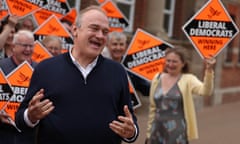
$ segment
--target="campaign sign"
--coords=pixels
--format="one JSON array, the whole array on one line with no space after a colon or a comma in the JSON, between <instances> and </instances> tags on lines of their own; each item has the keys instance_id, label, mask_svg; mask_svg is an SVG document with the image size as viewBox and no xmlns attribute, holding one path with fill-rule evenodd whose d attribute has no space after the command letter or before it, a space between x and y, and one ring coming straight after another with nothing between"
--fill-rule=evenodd
<instances>
[{"instance_id":1,"label":"campaign sign","mask_svg":"<svg viewBox=\"0 0 240 144\"><path fill-rule=\"evenodd\" d=\"M187 37L191 42L202 58L205 58L211 56L217 56L222 49L234 38L239 31L237 27L233 21L224 7L220 0L209 0L182 28Z\"/></svg>"},{"instance_id":2,"label":"campaign sign","mask_svg":"<svg viewBox=\"0 0 240 144\"><path fill-rule=\"evenodd\" d=\"M106 1L108 0L96 0L96 2L98 2L100 4L105 2Z\"/></svg>"},{"instance_id":3,"label":"campaign sign","mask_svg":"<svg viewBox=\"0 0 240 144\"><path fill-rule=\"evenodd\" d=\"M27 0L29 1L25 0L5 0L7 5L8 5L9 11L11 15L16 15L22 17L27 15L35 10L36 10L42 7L47 4L47 0Z\"/></svg>"},{"instance_id":4,"label":"campaign sign","mask_svg":"<svg viewBox=\"0 0 240 144\"><path fill-rule=\"evenodd\" d=\"M52 54L41 44L38 40L36 41L35 41L33 54L32 55L32 60L38 63L45 59L52 57Z\"/></svg>"},{"instance_id":5,"label":"campaign sign","mask_svg":"<svg viewBox=\"0 0 240 144\"><path fill-rule=\"evenodd\" d=\"M4 74L2 70L0 68L0 112L8 115L11 116L12 113L7 113L9 112L5 110L8 109L8 105L11 100L13 95L13 91L10 85L10 84ZM15 123L13 119L9 118L8 117L9 122L20 132L21 131L17 128Z\"/></svg>"},{"instance_id":6,"label":"campaign sign","mask_svg":"<svg viewBox=\"0 0 240 144\"><path fill-rule=\"evenodd\" d=\"M5 1L3 0L0 6L0 21L2 21L7 15L8 17L8 8Z\"/></svg>"},{"instance_id":7,"label":"campaign sign","mask_svg":"<svg viewBox=\"0 0 240 144\"><path fill-rule=\"evenodd\" d=\"M34 11L33 15L36 20L36 23L37 21L38 25L40 25L51 16L54 15L58 18L60 18L66 15L70 10L70 8L67 1L61 0L48 0L46 5L43 7L35 11Z\"/></svg>"},{"instance_id":8,"label":"campaign sign","mask_svg":"<svg viewBox=\"0 0 240 144\"><path fill-rule=\"evenodd\" d=\"M67 50L72 47L73 43L73 40L71 35L67 29L66 31L66 29L55 15L53 15L50 17L34 31L34 34L35 40L42 41L45 37L49 35L53 35L57 36L61 39L63 46L63 50Z\"/></svg>"},{"instance_id":9,"label":"campaign sign","mask_svg":"<svg viewBox=\"0 0 240 144\"><path fill-rule=\"evenodd\" d=\"M163 70L163 66L164 62L165 52L168 48L172 48L173 46L162 40L138 28L132 40L122 61L123 64L127 69L145 79L151 81L154 76L157 72L161 72Z\"/></svg>"},{"instance_id":10,"label":"campaign sign","mask_svg":"<svg viewBox=\"0 0 240 144\"><path fill-rule=\"evenodd\" d=\"M125 28L128 27L129 24L126 18L125 17L118 8L112 1L107 1L107 2L102 4L101 7L105 12L106 10L106 13L108 17L110 29L110 31L117 31L121 32L124 31Z\"/></svg>"},{"instance_id":11,"label":"campaign sign","mask_svg":"<svg viewBox=\"0 0 240 144\"><path fill-rule=\"evenodd\" d=\"M10 99L13 94L13 90L12 90L10 85L3 72L1 68L0 70L0 110L4 110L6 106L7 103Z\"/></svg>"},{"instance_id":12,"label":"campaign sign","mask_svg":"<svg viewBox=\"0 0 240 144\"><path fill-rule=\"evenodd\" d=\"M77 12L76 8L72 8L68 13L61 18L59 19L62 21L66 21L71 23L71 25L74 23L77 16Z\"/></svg>"},{"instance_id":13,"label":"campaign sign","mask_svg":"<svg viewBox=\"0 0 240 144\"><path fill-rule=\"evenodd\" d=\"M131 97L131 101L134 109L135 109L141 106L141 102L137 93L129 77L128 78L129 86L129 90Z\"/></svg>"},{"instance_id":14,"label":"campaign sign","mask_svg":"<svg viewBox=\"0 0 240 144\"><path fill-rule=\"evenodd\" d=\"M26 61L25 61L16 68L10 73L6 76L7 79L12 87L13 93L5 109L5 110L10 116L12 120L15 120L15 114L20 104L23 100L27 92L30 82L30 80L32 75L33 69L30 64Z\"/></svg>"}]
</instances>

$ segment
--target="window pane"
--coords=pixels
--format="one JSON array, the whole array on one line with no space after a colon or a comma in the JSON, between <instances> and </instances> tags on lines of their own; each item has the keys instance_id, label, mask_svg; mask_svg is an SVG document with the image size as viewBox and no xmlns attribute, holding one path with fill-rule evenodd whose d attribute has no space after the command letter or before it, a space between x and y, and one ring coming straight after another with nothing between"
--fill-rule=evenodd
<instances>
[{"instance_id":1,"label":"window pane","mask_svg":"<svg viewBox=\"0 0 240 144\"><path fill-rule=\"evenodd\" d=\"M72 1L68 1L69 5L71 8L74 7L75 7L75 0L70 0Z\"/></svg>"},{"instance_id":2,"label":"window pane","mask_svg":"<svg viewBox=\"0 0 240 144\"><path fill-rule=\"evenodd\" d=\"M134 16L135 4L135 0L114 0L117 2L115 3L116 5L120 10L125 17L128 22L129 26L128 24L128 28L127 26L125 30L127 32L132 32L133 25L134 21Z\"/></svg>"},{"instance_id":3,"label":"window pane","mask_svg":"<svg viewBox=\"0 0 240 144\"><path fill-rule=\"evenodd\" d=\"M165 31L169 37L172 37L173 33L173 27L174 23L173 25L174 18L175 4L175 0L166 0L164 1L165 3L164 7L165 6L163 10L163 19L164 17L163 22L164 20L163 24L163 27Z\"/></svg>"},{"instance_id":4,"label":"window pane","mask_svg":"<svg viewBox=\"0 0 240 144\"><path fill-rule=\"evenodd\" d=\"M170 10L171 8L171 4L172 0L165 0L165 8L166 10Z\"/></svg>"},{"instance_id":5,"label":"window pane","mask_svg":"<svg viewBox=\"0 0 240 144\"><path fill-rule=\"evenodd\" d=\"M170 31L169 30L169 26L170 16L168 14L164 14L164 24L163 25L166 32Z\"/></svg>"},{"instance_id":6,"label":"window pane","mask_svg":"<svg viewBox=\"0 0 240 144\"><path fill-rule=\"evenodd\" d=\"M128 20L129 20L130 12L130 6L125 4L119 3L117 3L117 6Z\"/></svg>"}]
</instances>

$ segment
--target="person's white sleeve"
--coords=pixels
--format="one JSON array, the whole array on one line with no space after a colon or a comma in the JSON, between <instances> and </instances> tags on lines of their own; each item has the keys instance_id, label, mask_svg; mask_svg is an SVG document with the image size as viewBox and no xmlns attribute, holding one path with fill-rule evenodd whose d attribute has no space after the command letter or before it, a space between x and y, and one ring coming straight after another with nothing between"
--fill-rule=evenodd
<instances>
[{"instance_id":1,"label":"person's white sleeve","mask_svg":"<svg viewBox=\"0 0 240 144\"><path fill-rule=\"evenodd\" d=\"M36 123L32 123L29 119L27 113L28 113L28 109L27 108L24 112L24 120L25 122L28 126L33 128L34 127L39 123L39 119Z\"/></svg>"},{"instance_id":2,"label":"person's white sleeve","mask_svg":"<svg viewBox=\"0 0 240 144\"><path fill-rule=\"evenodd\" d=\"M138 134L138 130L136 126L137 125L134 125L135 129L135 134L131 139L125 138L123 139L127 142L130 142L135 139L136 139L136 138Z\"/></svg>"}]
</instances>

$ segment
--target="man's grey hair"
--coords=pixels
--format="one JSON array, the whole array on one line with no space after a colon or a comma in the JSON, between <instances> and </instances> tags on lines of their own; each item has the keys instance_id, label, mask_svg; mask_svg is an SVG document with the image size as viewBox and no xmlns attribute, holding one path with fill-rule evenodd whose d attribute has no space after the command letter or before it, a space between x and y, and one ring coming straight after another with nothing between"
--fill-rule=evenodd
<instances>
[{"instance_id":1,"label":"man's grey hair","mask_svg":"<svg viewBox=\"0 0 240 144\"><path fill-rule=\"evenodd\" d=\"M108 41L109 41L113 38L120 39L124 39L127 44L127 38L126 34L122 33L124 32L112 31L114 32L110 32L108 35Z\"/></svg>"},{"instance_id":2,"label":"man's grey hair","mask_svg":"<svg viewBox=\"0 0 240 144\"><path fill-rule=\"evenodd\" d=\"M91 5L93 6L90 6L86 8L81 10L76 19L75 23L77 27L80 27L81 25L83 15L87 12L91 10L96 10L101 12L105 15L107 16L105 11L100 8L100 7L96 5Z\"/></svg>"},{"instance_id":3,"label":"man's grey hair","mask_svg":"<svg viewBox=\"0 0 240 144\"><path fill-rule=\"evenodd\" d=\"M28 30L19 30L18 32L14 34L13 39L13 44L15 44L19 42L19 38L23 36L25 36L30 39L34 39L34 35L33 32L32 32Z\"/></svg>"}]
</instances>

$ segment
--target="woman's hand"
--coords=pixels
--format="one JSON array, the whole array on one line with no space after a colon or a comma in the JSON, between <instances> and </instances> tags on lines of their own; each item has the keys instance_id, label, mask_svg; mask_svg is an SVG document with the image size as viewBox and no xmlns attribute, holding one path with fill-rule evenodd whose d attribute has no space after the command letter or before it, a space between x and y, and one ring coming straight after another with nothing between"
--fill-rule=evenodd
<instances>
[{"instance_id":1,"label":"woman's hand","mask_svg":"<svg viewBox=\"0 0 240 144\"><path fill-rule=\"evenodd\" d=\"M215 65L216 61L216 60L211 54L210 57L206 58L205 57L206 70L210 72L214 71L213 70L213 66Z\"/></svg>"}]
</instances>

